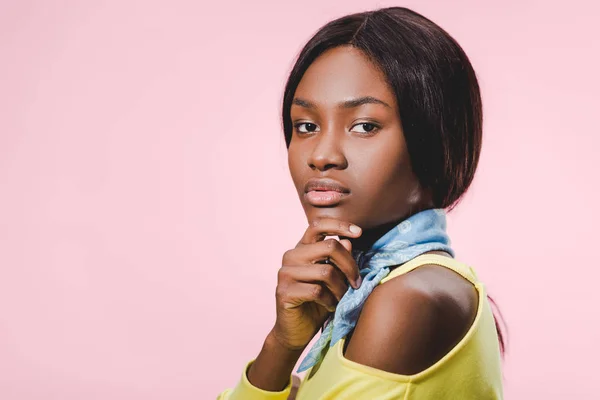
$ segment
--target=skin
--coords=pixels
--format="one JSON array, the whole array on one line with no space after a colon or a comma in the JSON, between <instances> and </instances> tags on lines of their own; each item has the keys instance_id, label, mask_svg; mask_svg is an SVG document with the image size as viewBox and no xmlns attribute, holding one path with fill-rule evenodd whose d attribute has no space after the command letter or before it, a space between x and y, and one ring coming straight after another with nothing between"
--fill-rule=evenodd
<instances>
[{"instance_id":1,"label":"skin","mask_svg":"<svg viewBox=\"0 0 600 400\"><path fill-rule=\"evenodd\" d=\"M358 269L350 253L352 249L367 249L380 237L400 222L418 211L432 207L430 192L422 188L412 170L394 94L387 84L381 71L358 50L348 45L328 50L313 62L304 75L296 91L291 113L294 130L288 153L289 168L309 225L296 247L284 253L276 291L277 319L258 356L246 374L252 384L265 390L280 391L288 385L291 372L302 352L320 328L350 284L356 287L360 284ZM474 320L478 304L477 292L471 284L457 274L443 267L429 264L377 286L366 301L354 331L345 340L344 357L371 367L398 374L414 374L432 365L446 354L466 333ZM337 205L327 207L310 205L305 196L304 187L309 178L326 178L336 179L351 191ZM375 99L353 107L341 107L341 103L365 97ZM353 225L359 228L355 233L350 230ZM332 260L330 264L322 264L324 259ZM325 238L336 235L340 240Z\"/></svg>"}]
</instances>

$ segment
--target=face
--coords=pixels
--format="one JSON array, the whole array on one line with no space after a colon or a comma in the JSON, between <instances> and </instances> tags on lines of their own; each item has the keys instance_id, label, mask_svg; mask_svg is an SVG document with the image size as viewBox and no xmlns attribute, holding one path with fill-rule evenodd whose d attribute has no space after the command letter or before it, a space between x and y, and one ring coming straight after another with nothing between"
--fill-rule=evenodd
<instances>
[{"instance_id":1,"label":"face","mask_svg":"<svg viewBox=\"0 0 600 400\"><path fill-rule=\"evenodd\" d=\"M365 230L371 229L406 218L423 206L427 201L412 170L394 94L387 84L383 74L361 51L349 46L343 46L328 50L316 59L305 73L297 88L290 111L293 128L292 138L288 151L288 162L292 178L309 222L318 217L330 217L353 223ZM306 193L306 182L314 183Z\"/></svg>"}]
</instances>

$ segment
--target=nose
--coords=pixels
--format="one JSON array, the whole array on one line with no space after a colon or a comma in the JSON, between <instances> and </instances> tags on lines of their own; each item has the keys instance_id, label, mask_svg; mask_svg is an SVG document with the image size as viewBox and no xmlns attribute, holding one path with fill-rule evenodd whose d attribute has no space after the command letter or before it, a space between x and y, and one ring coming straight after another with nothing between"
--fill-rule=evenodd
<instances>
[{"instance_id":1,"label":"nose","mask_svg":"<svg viewBox=\"0 0 600 400\"><path fill-rule=\"evenodd\" d=\"M347 160L343 151L343 135L338 135L335 130L331 129L322 132L313 138L315 144L307 161L310 168L325 171L332 168L337 169L345 169L347 166Z\"/></svg>"}]
</instances>

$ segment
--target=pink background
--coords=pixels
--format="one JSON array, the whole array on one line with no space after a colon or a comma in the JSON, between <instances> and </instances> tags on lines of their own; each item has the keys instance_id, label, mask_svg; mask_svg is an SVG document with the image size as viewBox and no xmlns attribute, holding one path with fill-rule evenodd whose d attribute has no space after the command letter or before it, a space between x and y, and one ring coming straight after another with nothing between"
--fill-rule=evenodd
<instances>
[{"instance_id":1,"label":"pink background","mask_svg":"<svg viewBox=\"0 0 600 400\"><path fill-rule=\"evenodd\" d=\"M485 140L480 169L473 189L448 219L458 258L474 266L501 307L509 327L509 352L505 363L506 399L591 399L597 391L597 365L600 330L597 247L598 185L600 35L595 2L491 1L279 1L228 2L170 1L1 1L0 5L0 398L4 400L63 399L211 399L238 381L244 364L256 355L274 320L274 291L281 255L298 241L306 222L288 174L285 149L278 118L284 80L300 47L320 25L335 17L380 6L404 5L424 14L448 30L467 51L481 80L485 109Z\"/></svg>"}]
</instances>

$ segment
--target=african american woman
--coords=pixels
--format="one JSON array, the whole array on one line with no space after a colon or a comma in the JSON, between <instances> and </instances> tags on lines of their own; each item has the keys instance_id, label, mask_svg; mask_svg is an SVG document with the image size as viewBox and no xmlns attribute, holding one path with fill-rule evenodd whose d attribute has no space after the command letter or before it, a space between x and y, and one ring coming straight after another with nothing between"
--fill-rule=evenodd
<instances>
[{"instance_id":1,"label":"african american woman","mask_svg":"<svg viewBox=\"0 0 600 400\"><path fill-rule=\"evenodd\" d=\"M425 17L406 8L392 7L345 16L325 24L303 47L288 78L283 98L282 121L288 152L289 169L309 225L296 246L284 253L275 291L277 318L256 358L248 362L237 385L221 393L217 399L232 400L402 399L407 400L438 399L502 399L501 355L505 346L485 288L473 268L455 259L446 228L446 212L453 208L470 186L478 163L482 139L482 106L477 77L464 51L446 31ZM302 381L292 372L307 346L320 330L320 335L299 365L298 372L307 371Z\"/></svg>"}]
</instances>

